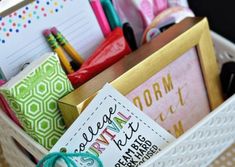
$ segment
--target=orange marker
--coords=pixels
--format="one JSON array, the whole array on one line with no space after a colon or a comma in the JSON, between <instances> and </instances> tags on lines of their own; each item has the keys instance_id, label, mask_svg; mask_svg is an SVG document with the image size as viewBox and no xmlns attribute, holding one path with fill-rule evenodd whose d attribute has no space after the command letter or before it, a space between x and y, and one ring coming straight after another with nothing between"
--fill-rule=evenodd
<instances>
[{"instance_id":1,"label":"orange marker","mask_svg":"<svg viewBox=\"0 0 235 167\"><path fill-rule=\"evenodd\" d=\"M53 27L51 30L52 33L55 37L59 44L60 45L64 48L69 55L79 64L81 65L84 61L83 59L78 53L66 39L56 28L57 27Z\"/></svg>"},{"instance_id":2,"label":"orange marker","mask_svg":"<svg viewBox=\"0 0 235 167\"><path fill-rule=\"evenodd\" d=\"M50 29L49 31L48 29L44 31L43 34L47 40L50 46L57 54L61 62L63 67L65 68L66 72L70 74L74 72L74 71L71 66L64 53L62 49L57 42L55 38L50 31Z\"/></svg>"}]
</instances>

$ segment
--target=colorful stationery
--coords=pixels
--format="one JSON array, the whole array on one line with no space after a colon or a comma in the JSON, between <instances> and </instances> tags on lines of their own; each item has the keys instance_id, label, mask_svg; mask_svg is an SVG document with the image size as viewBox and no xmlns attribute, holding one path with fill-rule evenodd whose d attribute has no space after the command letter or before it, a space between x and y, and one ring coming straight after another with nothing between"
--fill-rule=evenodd
<instances>
[{"instance_id":1,"label":"colorful stationery","mask_svg":"<svg viewBox=\"0 0 235 167\"><path fill-rule=\"evenodd\" d=\"M149 10L142 10L144 11L139 10L135 4L135 3L132 2L135 0L113 0L113 5L118 14L119 15L122 22L122 23L126 23L127 22L131 24L135 34L136 42L137 40L137 45L140 46L140 42L142 37L142 35L146 27L146 22L143 16L143 13L141 12L145 12Z\"/></svg>"},{"instance_id":2,"label":"colorful stationery","mask_svg":"<svg viewBox=\"0 0 235 167\"><path fill-rule=\"evenodd\" d=\"M128 23L124 23L123 26L123 31L125 38L127 41L129 45L133 52L134 51L137 49L138 49L136 41L134 32L130 24Z\"/></svg>"},{"instance_id":3,"label":"colorful stationery","mask_svg":"<svg viewBox=\"0 0 235 167\"><path fill-rule=\"evenodd\" d=\"M112 65L125 56L131 53L131 49L128 44L124 36L123 32L121 28L116 28L116 29L112 31L89 58L83 64L79 70L73 73L68 75L68 77L73 85L75 87L79 86L83 84L104 70Z\"/></svg>"},{"instance_id":4,"label":"colorful stationery","mask_svg":"<svg viewBox=\"0 0 235 167\"><path fill-rule=\"evenodd\" d=\"M14 112L12 110L6 100L4 96L0 93L0 107L2 107L3 112L5 112L8 116L10 118L20 127L22 127L20 124L20 123ZM0 81L0 86L3 86L5 83L5 81L1 80Z\"/></svg>"},{"instance_id":5,"label":"colorful stationery","mask_svg":"<svg viewBox=\"0 0 235 167\"><path fill-rule=\"evenodd\" d=\"M0 89L18 118L25 131L36 141L49 150L57 141L65 131L64 121L63 120L60 112L57 105L57 100L66 95L73 90L73 88L62 68L59 60L56 54L52 53L49 53L42 56L38 59L33 62L28 66L25 69L3 86Z\"/></svg>"},{"instance_id":6,"label":"colorful stationery","mask_svg":"<svg viewBox=\"0 0 235 167\"><path fill-rule=\"evenodd\" d=\"M122 24L118 14L117 13L113 5L110 0L101 0L101 3L107 17L111 28L112 30L118 27L122 27Z\"/></svg>"},{"instance_id":7,"label":"colorful stationery","mask_svg":"<svg viewBox=\"0 0 235 167\"><path fill-rule=\"evenodd\" d=\"M188 17L194 17L194 13L189 9L184 7L178 6L174 6L176 7L171 7L167 9L162 12L156 17L154 18L152 22L145 30L143 34L142 40L142 44L143 44L150 41L155 37L159 35L164 29L179 22Z\"/></svg>"},{"instance_id":8,"label":"colorful stationery","mask_svg":"<svg viewBox=\"0 0 235 167\"><path fill-rule=\"evenodd\" d=\"M107 84L98 94L83 112L61 138L51 150L50 152L58 152L60 151L70 153L89 153L95 156L99 157L105 167L139 166L153 156L158 154L162 150L169 144L175 140L169 133L148 117L117 91L109 85ZM74 161L82 166L97 166L92 158L74 158ZM111 159L109 157L113 155Z\"/></svg>"},{"instance_id":9,"label":"colorful stationery","mask_svg":"<svg viewBox=\"0 0 235 167\"><path fill-rule=\"evenodd\" d=\"M51 51L41 32L49 27L57 27L67 39L72 46L74 46L75 50L82 55L83 59L87 59L96 48L99 43L104 39L103 34L88 0L46 0L37 0L12 13L7 16L0 19L0 48L1 52L0 61L0 72L4 73L4 77L8 80L19 72L23 64L30 62L38 58L43 54Z\"/></svg>"},{"instance_id":10,"label":"colorful stationery","mask_svg":"<svg viewBox=\"0 0 235 167\"><path fill-rule=\"evenodd\" d=\"M111 31L108 21L104 12L102 6L100 2L100 0L90 0L91 5L98 21L104 35L106 37Z\"/></svg>"},{"instance_id":11,"label":"colorful stationery","mask_svg":"<svg viewBox=\"0 0 235 167\"><path fill-rule=\"evenodd\" d=\"M54 35L56 39L59 44L60 45L62 46L71 58L75 61L80 65L85 61L83 59L74 48L62 34L62 33L58 31L56 27L53 27L51 30L52 34Z\"/></svg>"},{"instance_id":12,"label":"colorful stationery","mask_svg":"<svg viewBox=\"0 0 235 167\"><path fill-rule=\"evenodd\" d=\"M163 11L167 9L169 5L168 4L168 0L153 0L154 7L153 5L154 11L154 15L156 16L162 12Z\"/></svg>"},{"instance_id":13,"label":"colorful stationery","mask_svg":"<svg viewBox=\"0 0 235 167\"><path fill-rule=\"evenodd\" d=\"M60 60L62 65L68 74L72 73L74 72L71 65L70 66L70 62L67 59L62 49L56 39L53 35L50 30L46 29L48 30L43 31L43 35L44 35L47 41L50 46L57 54Z\"/></svg>"}]
</instances>

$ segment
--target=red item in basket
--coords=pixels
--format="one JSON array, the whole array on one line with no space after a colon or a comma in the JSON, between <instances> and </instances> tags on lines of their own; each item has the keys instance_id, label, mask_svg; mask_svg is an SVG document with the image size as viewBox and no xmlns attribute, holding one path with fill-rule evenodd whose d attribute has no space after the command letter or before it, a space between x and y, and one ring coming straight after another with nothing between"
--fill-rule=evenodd
<instances>
[{"instance_id":1,"label":"red item in basket","mask_svg":"<svg viewBox=\"0 0 235 167\"><path fill-rule=\"evenodd\" d=\"M18 119L15 115L15 114L12 110L8 104L8 103L2 94L0 94L0 106L1 106L3 110L8 116L9 117L20 127L22 127ZM1 87L4 83L5 85L5 81L1 80L0 81L0 85Z\"/></svg>"},{"instance_id":2,"label":"red item in basket","mask_svg":"<svg viewBox=\"0 0 235 167\"><path fill-rule=\"evenodd\" d=\"M73 73L68 75L68 77L74 86L78 86L81 85L95 76L116 62L126 55L130 53L131 53L131 49L126 41L121 28L117 28L112 32L107 36L107 37L91 56L85 61L79 70Z\"/></svg>"}]
</instances>

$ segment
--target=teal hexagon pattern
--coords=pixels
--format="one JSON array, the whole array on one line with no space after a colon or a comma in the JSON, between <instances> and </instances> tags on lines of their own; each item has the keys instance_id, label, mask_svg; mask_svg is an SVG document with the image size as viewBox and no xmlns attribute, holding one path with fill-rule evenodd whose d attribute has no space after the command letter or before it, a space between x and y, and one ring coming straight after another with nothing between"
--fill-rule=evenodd
<instances>
[{"instance_id":1,"label":"teal hexagon pattern","mask_svg":"<svg viewBox=\"0 0 235 167\"><path fill-rule=\"evenodd\" d=\"M23 127L27 133L48 150L52 148L53 146L65 131L65 127L63 119L59 111L57 101L62 97L71 92L73 88L62 68L59 61L58 57L53 54L46 58L45 61L30 73L22 80L15 85L11 88L1 90L6 97L11 107L16 113Z\"/></svg>"}]
</instances>

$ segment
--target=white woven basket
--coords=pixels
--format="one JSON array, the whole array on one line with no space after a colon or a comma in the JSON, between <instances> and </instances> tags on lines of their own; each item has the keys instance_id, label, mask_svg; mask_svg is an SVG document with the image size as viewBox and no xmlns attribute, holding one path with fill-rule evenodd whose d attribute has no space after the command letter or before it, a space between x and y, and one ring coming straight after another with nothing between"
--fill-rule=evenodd
<instances>
[{"instance_id":1,"label":"white woven basket","mask_svg":"<svg viewBox=\"0 0 235 167\"><path fill-rule=\"evenodd\" d=\"M196 166L205 167L218 157L222 152L233 144L235 140L235 96L233 96L197 124L156 156L152 158L143 165L143 167L192 167ZM0 141L3 149L4 155L9 164L13 167L30 167L35 165L17 146L14 141L15 140L20 144L37 159L41 159L48 151L33 140L22 130L18 127L2 112L0 112ZM235 60L235 45L225 39L214 33L212 35L220 64L230 60Z\"/></svg>"}]
</instances>

